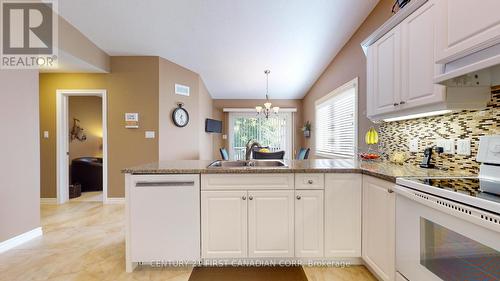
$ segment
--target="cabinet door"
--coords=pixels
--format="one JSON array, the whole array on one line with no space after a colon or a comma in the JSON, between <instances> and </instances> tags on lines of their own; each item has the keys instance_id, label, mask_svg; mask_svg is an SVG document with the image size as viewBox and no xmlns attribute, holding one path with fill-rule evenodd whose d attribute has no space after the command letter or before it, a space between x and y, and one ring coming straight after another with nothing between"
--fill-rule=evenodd
<instances>
[{"instance_id":1,"label":"cabinet door","mask_svg":"<svg viewBox=\"0 0 500 281\"><path fill-rule=\"evenodd\" d=\"M398 25L369 47L368 52L367 74L369 83L367 92L368 116L372 116L399 110L400 90L400 66L401 62L400 45L400 30Z\"/></svg>"},{"instance_id":2,"label":"cabinet door","mask_svg":"<svg viewBox=\"0 0 500 281\"><path fill-rule=\"evenodd\" d=\"M499 14L500 6L500 1L496 0L483 0L479 1L467 0L438 0L440 20L438 37L439 47L438 62L441 63L449 62L491 46L500 42L500 18Z\"/></svg>"},{"instance_id":3,"label":"cabinet door","mask_svg":"<svg viewBox=\"0 0 500 281\"><path fill-rule=\"evenodd\" d=\"M294 257L294 190L285 190L283 191L248 191L248 205L249 251L249 257Z\"/></svg>"},{"instance_id":4,"label":"cabinet door","mask_svg":"<svg viewBox=\"0 0 500 281\"><path fill-rule=\"evenodd\" d=\"M323 257L323 249L324 231L323 227L324 201L324 190L297 190L295 198L295 257Z\"/></svg>"},{"instance_id":5,"label":"cabinet door","mask_svg":"<svg viewBox=\"0 0 500 281\"><path fill-rule=\"evenodd\" d=\"M201 191L201 198L202 238L202 258L242 258L247 256L247 191Z\"/></svg>"},{"instance_id":6,"label":"cabinet door","mask_svg":"<svg viewBox=\"0 0 500 281\"><path fill-rule=\"evenodd\" d=\"M437 11L436 2L441 0L433 0L429 1L408 17L401 24L402 52L402 95L400 103L401 109L405 109L437 103L445 100L445 87L441 85L435 84L433 82L434 77L440 74L440 65L435 64L436 58L436 33L438 17Z\"/></svg>"},{"instance_id":7,"label":"cabinet door","mask_svg":"<svg viewBox=\"0 0 500 281\"><path fill-rule=\"evenodd\" d=\"M395 279L395 196L392 190L392 183L368 176L363 176L363 224L362 235L363 239L362 252L362 256L365 262L381 280L387 281L391 281Z\"/></svg>"},{"instance_id":8,"label":"cabinet door","mask_svg":"<svg viewBox=\"0 0 500 281\"><path fill-rule=\"evenodd\" d=\"M361 204L362 176L358 174L327 174L325 177L325 257L361 257Z\"/></svg>"}]
</instances>

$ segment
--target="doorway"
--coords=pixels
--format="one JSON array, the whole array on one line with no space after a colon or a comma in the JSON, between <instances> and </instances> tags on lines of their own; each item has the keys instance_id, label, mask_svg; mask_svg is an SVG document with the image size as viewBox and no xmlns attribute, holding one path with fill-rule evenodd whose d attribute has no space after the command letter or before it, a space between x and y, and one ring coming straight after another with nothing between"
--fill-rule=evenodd
<instances>
[{"instance_id":1,"label":"doorway","mask_svg":"<svg viewBox=\"0 0 500 281\"><path fill-rule=\"evenodd\" d=\"M56 91L57 131L57 204L63 204L69 201L74 196L76 201L100 201L105 203L107 201L108 187L107 126L107 101L106 90L99 89L91 90L62 89ZM96 124L96 115L100 115L100 124ZM95 102L100 102L100 108L95 109ZM95 110L100 110L100 114L95 114ZM86 108L93 112L84 112Z\"/></svg>"}]
</instances>

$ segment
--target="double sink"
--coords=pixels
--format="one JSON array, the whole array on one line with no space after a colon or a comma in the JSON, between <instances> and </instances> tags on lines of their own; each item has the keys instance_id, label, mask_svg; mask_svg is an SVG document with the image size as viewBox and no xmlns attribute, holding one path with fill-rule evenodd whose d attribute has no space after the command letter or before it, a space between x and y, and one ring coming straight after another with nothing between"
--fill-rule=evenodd
<instances>
[{"instance_id":1,"label":"double sink","mask_svg":"<svg viewBox=\"0 0 500 281\"><path fill-rule=\"evenodd\" d=\"M240 160L230 161L232 160L224 161L219 160L211 163L207 168L271 168L282 167L284 168L289 167L283 161L279 160Z\"/></svg>"}]
</instances>

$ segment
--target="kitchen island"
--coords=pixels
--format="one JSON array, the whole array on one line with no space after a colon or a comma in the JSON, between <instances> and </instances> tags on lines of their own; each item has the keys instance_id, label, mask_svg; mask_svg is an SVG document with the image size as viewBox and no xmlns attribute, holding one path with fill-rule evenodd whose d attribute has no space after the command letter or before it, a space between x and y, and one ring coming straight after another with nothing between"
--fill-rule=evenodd
<instances>
[{"instance_id":1,"label":"kitchen island","mask_svg":"<svg viewBox=\"0 0 500 281\"><path fill-rule=\"evenodd\" d=\"M414 176L435 177L463 174L434 169L424 169L412 166L402 166L381 162L360 162L355 160L331 159L285 161L282 167L222 167L208 167L214 161L169 161L150 164L123 170L126 178L126 259L127 271L132 271L138 264L143 263L165 266L181 263L213 265L220 262L224 264L265 262L269 263L286 261L295 263L336 262L351 264L366 264L373 269L380 263L382 269L372 270L378 275L392 275L394 259L389 255L386 261L379 262L375 248L393 247L394 210L395 200L392 188L397 178ZM368 237L380 237L386 241L373 243Z\"/></svg>"}]
</instances>

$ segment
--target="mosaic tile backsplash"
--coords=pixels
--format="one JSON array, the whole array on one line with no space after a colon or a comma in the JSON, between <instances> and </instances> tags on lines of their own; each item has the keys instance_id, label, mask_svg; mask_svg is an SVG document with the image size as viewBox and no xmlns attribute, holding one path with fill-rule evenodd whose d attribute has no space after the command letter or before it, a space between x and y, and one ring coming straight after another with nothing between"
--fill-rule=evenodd
<instances>
[{"instance_id":1,"label":"mosaic tile backsplash","mask_svg":"<svg viewBox=\"0 0 500 281\"><path fill-rule=\"evenodd\" d=\"M433 153L433 162L439 168L443 168L456 171L460 170L469 173L478 173L480 163L475 161L477 153L479 140L479 136L500 134L500 91L496 91L492 93L492 100L484 110L468 110L452 113L445 115L380 124L378 129L380 137L380 149L384 152L389 155L395 152L405 152L407 156L406 163L418 165L423 157L423 152L425 148L435 145L437 139L471 139L471 156L465 156L454 154L441 154ZM419 153L409 153L409 140L414 138L419 138Z\"/></svg>"}]
</instances>

